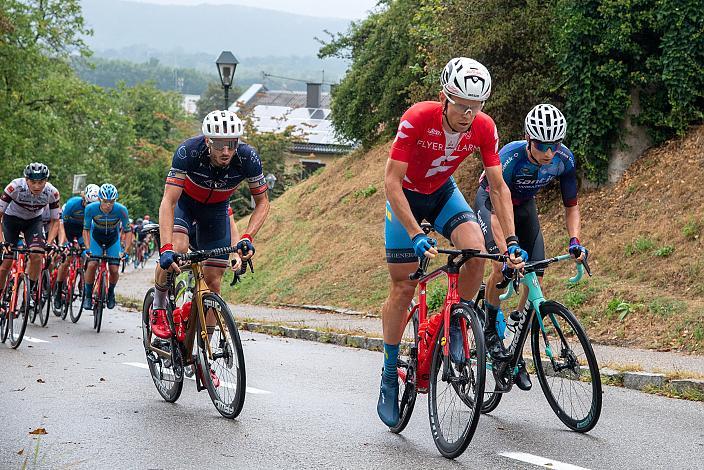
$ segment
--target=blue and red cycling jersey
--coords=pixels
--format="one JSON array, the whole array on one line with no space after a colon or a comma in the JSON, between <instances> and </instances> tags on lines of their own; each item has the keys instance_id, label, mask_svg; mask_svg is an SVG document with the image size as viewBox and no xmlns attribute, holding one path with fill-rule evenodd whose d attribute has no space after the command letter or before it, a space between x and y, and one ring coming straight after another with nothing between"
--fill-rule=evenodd
<instances>
[{"instance_id":1,"label":"blue and red cycling jersey","mask_svg":"<svg viewBox=\"0 0 704 470\"><path fill-rule=\"evenodd\" d=\"M226 203L241 182L246 179L249 185L251 194L255 196L267 192L267 187L264 177L260 158L252 147L244 143L239 143L232 161L226 168L219 168L211 165L209 152L204 136L200 135L187 140L178 147L172 159L172 166L166 180L166 184L183 188L184 194L196 202L209 205L211 204Z\"/></svg>"},{"instance_id":2,"label":"blue and red cycling jersey","mask_svg":"<svg viewBox=\"0 0 704 470\"><path fill-rule=\"evenodd\" d=\"M504 146L499 152L504 180L511 192L513 205L519 205L533 198L537 192L558 177L564 207L572 207L578 204L575 161L572 153L568 147L561 145L550 164L542 165L531 162L528 156L527 141L522 140L512 142ZM480 176L480 183L483 188L488 189L488 181L484 173Z\"/></svg>"}]
</instances>

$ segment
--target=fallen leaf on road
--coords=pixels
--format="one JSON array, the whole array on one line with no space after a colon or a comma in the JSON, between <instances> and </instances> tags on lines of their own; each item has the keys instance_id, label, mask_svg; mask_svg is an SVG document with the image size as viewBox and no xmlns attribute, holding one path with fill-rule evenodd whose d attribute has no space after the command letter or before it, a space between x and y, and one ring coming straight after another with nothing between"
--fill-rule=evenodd
<instances>
[{"instance_id":1,"label":"fallen leaf on road","mask_svg":"<svg viewBox=\"0 0 704 470\"><path fill-rule=\"evenodd\" d=\"M36 382L41 383L45 383L45 381L41 378L40 378L36 380L38 381Z\"/></svg>"},{"instance_id":2,"label":"fallen leaf on road","mask_svg":"<svg viewBox=\"0 0 704 470\"><path fill-rule=\"evenodd\" d=\"M12 390L16 392L20 391L23 391L27 388L25 387L23 387L21 388Z\"/></svg>"},{"instance_id":3,"label":"fallen leaf on road","mask_svg":"<svg viewBox=\"0 0 704 470\"><path fill-rule=\"evenodd\" d=\"M16 453L19 455L23 455L24 451L24 449L22 449Z\"/></svg>"},{"instance_id":4,"label":"fallen leaf on road","mask_svg":"<svg viewBox=\"0 0 704 470\"><path fill-rule=\"evenodd\" d=\"M106 381L106 379L102 377L100 378L100 382L102 382Z\"/></svg>"},{"instance_id":5,"label":"fallen leaf on road","mask_svg":"<svg viewBox=\"0 0 704 470\"><path fill-rule=\"evenodd\" d=\"M26 368L31 368L34 366L30 364L26 366L28 367Z\"/></svg>"},{"instance_id":6,"label":"fallen leaf on road","mask_svg":"<svg viewBox=\"0 0 704 470\"><path fill-rule=\"evenodd\" d=\"M56 335L53 335L50 337L54 338L58 338L60 336Z\"/></svg>"},{"instance_id":7,"label":"fallen leaf on road","mask_svg":"<svg viewBox=\"0 0 704 470\"><path fill-rule=\"evenodd\" d=\"M119 330L117 330L117 333L123 333L126 331L123 329Z\"/></svg>"},{"instance_id":8,"label":"fallen leaf on road","mask_svg":"<svg viewBox=\"0 0 704 470\"><path fill-rule=\"evenodd\" d=\"M31 435L44 435L48 434L45 428L38 428L34 430L28 433Z\"/></svg>"},{"instance_id":9,"label":"fallen leaf on road","mask_svg":"<svg viewBox=\"0 0 704 470\"><path fill-rule=\"evenodd\" d=\"M95 385L94 384L90 384L85 387L95 387Z\"/></svg>"}]
</instances>

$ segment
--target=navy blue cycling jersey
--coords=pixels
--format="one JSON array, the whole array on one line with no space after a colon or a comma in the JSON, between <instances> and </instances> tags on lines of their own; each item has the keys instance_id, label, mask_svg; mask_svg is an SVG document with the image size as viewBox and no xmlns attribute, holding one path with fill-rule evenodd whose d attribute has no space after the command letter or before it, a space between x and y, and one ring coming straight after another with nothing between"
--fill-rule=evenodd
<instances>
[{"instance_id":1,"label":"navy blue cycling jersey","mask_svg":"<svg viewBox=\"0 0 704 470\"><path fill-rule=\"evenodd\" d=\"M549 164L542 165L531 162L528 157L527 141L522 140L512 142L504 146L499 152L504 180L511 192L512 200L514 205L519 205L533 198L537 192L558 177L564 206L569 207L577 205L577 187L575 163L573 154L564 144L560 146L553 159ZM488 181L484 173L479 180L483 188L488 188Z\"/></svg>"},{"instance_id":2,"label":"navy blue cycling jersey","mask_svg":"<svg viewBox=\"0 0 704 470\"><path fill-rule=\"evenodd\" d=\"M173 156L171 169L166 180L166 184L183 188L184 193L195 201L204 204L212 204L225 203L243 180L247 180L252 195L262 194L268 190L264 177L260 159L253 147L240 142L229 166L225 168L219 168L211 165L209 152L204 136L200 135L187 140L179 146Z\"/></svg>"}]
</instances>

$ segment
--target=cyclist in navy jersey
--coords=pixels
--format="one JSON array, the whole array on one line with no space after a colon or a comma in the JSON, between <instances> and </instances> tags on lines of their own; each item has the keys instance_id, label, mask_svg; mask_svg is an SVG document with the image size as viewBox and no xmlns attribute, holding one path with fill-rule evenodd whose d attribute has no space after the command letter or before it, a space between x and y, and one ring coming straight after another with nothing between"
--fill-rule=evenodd
<instances>
[{"instance_id":1,"label":"cyclist in navy jersey","mask_svg":"<svg viewBox=\"0 0 704 470\"><path fill-rule=\"evenodd\" d=\"M180 271L174 260L175 253L186 253L189 245L189 230L195 222L197 241L199 249L209 249L236 246L245 260L254 254L253 238L264 223L269 211L268 189L264 178L260 159L254 148L238 140L244 131L243 123L233 112L225 111L212 111L204 118L201 135L188 139L179 146L174 154L159 212L161 245L160 259L155 278L155 294L150 324L152 331L157 337L169 337L170 333L166 315L166 270ZM255 203L255 208L251 216L245 233L236 241L231 239L230 222L227 214L229 199L240 183L246 180ZM228 254L206 260L204 267L205 282L212 291L219 293L222 277L227 264ZM209 332L214 330L215 318L210 314L207 319Z\"/></svg>"},{"instance_id":2,"label":"cyclist in navy jersey","mask_svg":"<svg viewBox=\"0 0 704 470\"><path fill-rule=\"evenodd\" d=\"M511 192L516 232L520 245L527 251L530 261L545 259L544 241L540 227L535 199L535 194L554 180L558 179L564 207L567 230L570 237L569 252L579 260L585 259L588 253L579 240L580 232L580 215L577 197L577 187L574 155L562 142L566 132L566 121L563 115L554 105L541 104L534 107L527 115L525 121L526 140L512 142L504 146L499 153L501 161L503 178ZM498 223L489 196L489 184L486 177L482 174L475 201L475 207L479 223L485 238L486 250L492 254L506 251L501 227ZM501 282L504 274L508 277L511 273L511 269L494 262L492 272L487 282L486 299L488 309L498 309L500 292L496 285ZM532 387L524 362L521 358L516 383L522 390L528 390ZM527 293L524 287L521 293L518 311L522 311L525 305ZM538 278L542 283L543 272L537 272Z\"/></svg>"}]
</instances>

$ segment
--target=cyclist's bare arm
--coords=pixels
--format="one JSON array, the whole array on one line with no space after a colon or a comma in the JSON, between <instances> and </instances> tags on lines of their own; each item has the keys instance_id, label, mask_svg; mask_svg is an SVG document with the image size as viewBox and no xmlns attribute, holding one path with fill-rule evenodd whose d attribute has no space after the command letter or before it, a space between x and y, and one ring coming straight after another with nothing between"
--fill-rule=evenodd
<instances>
[{"instance_id":1,"label":"cyclist's bare arm","mask_svg":"<svg viewBox=\"0 0 704 470\"><path fill-rule=\"evenodd\" d=\"M58 225L58 229L59 245L62 246L66 243L67 239L63 222L64 221L60 219Z\"/></svg>"},{"instance_id":2,"label":"cyclist's bare arm","mask_svg":"<svg viewBox=\"0 0 704 470\"><path fill-rule=\"evenodd\" d=\"M268 215L270 208L270 204L267 192L252 196L255 203L255 208L249 220L247 228L245 233L249 234L253 237L258 232L264 223Z\"/></svg>"},{"instance_id":3,"label":"cyclist's bare arm","mask_svg":"<svg viewBox=\"0 0 704 470\"><path fill-rule=\"evenodd\" d=\"M579 239L581 234L581 222L579 206L577 203L576 205L569 207L565 207L565 215L566 225L568 232L570 238L575 237Z\"/></svg>"},{"instance_id":4,"label":"cyclist's bare arm","mask_svg":"<svg viewBox=\"0 0 704 470\"><path fill-rule=\"evenodd\" d=\"M228 216L230 223L231 246L236 246L240 237L239 231L236 225L235 221L234 214ZM231 265L232 270L236 271L240 269L241 265L241 259L238 253L232 253L231 255L233 260L235 261L235 264Z\"/></svg>"},{"instance_id":5,"label":"cyclist's bare arm","mask_svg":"<svg viewBox=\"0 0 704 470\"><path fill-rule=\"evenodd\" d=\"M90 231L84 228L83 233L83 238L86 251L90 251Z\"/></svg>"},{"instance_id":6,"label":"cyclist's bare arm","mask_svg":"<svg viewBox=\"0 0 704 470\"><path fill-rule=\"evenodd\" d=\"M159 210L160 234L160 241L162 246L173 243L174 212L177 202L181 195L183 190L182 187L166 184Z\"/></svg>"},{"instance_id":7,"label":"cyclist's bare arm","mask_svg":"<svg viewBox=\"0 0 704 470\"><path fill-rule=\"evenodd\" d=\"M59 220L58 218L56 219L51 219L46 242L47 244L51 244L54 240L55 241L59 234Z\"/></svg>"},{"instance_id":8,"label":"cyclist's bare arm","mask_svg":"<svg viewBox=\"0 0 704 470\"><path fill-rule=\"evenodd\" d=\"M398 219L406 230L411 238L423 231L413 216L409 203L403 192L402 183L408 167L407 163L388 158L385 170L384 184L386 198L389 202L394 214Z\"/></svg>"},{"instance_id":9,"label":"cyclist's bare arm","mask_svg":"<svg viewBox=\"0 0 704 470\"><path fill-rule=\"evenodd\" d=\"M490 188L490 198L505 237L515 236L515 229L513 213L513 208L510 191L503 178L501 165L485 168L486 176L488 180ZM512 256L510 259L516 269L522 268L526 260L520 263L515 262L516 257Z\"/></svg>"},{"instance_id":10,"label":"cyclist's bare arm","mask_svg":"<svg viewBox=\"0 0 704 470\"><path fill-rule=\"evenodd\" d=\"M4 214L4 212L0 211L0 242L4 243L4 234L2 229L1 228L2 221Z\"/></svg>"}]
</instances>

